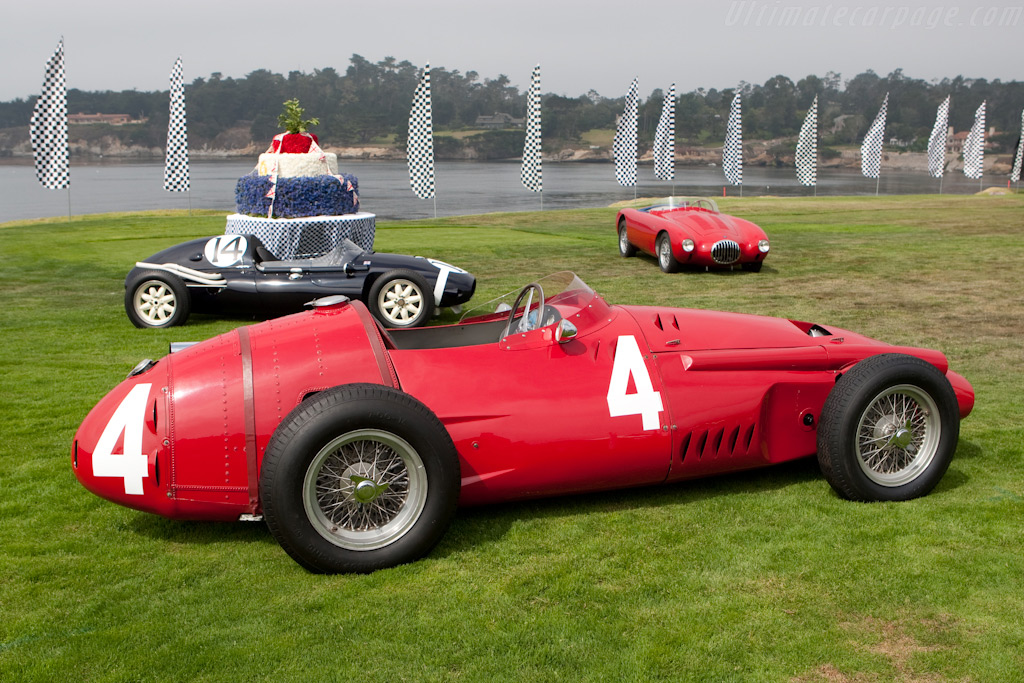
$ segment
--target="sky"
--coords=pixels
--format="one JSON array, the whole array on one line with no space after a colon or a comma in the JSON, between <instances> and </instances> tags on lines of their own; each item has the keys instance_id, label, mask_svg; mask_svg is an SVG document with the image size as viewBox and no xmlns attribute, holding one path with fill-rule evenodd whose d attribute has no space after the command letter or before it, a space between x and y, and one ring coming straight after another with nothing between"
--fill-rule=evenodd
<instances>
[{"instance_id":1,"label":"sky","mask_svg":"<svg viewBox=\"0 0 1024 683\"><path fill-rule=\"evenodd\" d=\"M905 76L930 80L958 76L1004 80L1024 80L1020 46L1024 37L1024 1L874 3L870 0L810 2L795 0L509 0L391 0L387 2L182 0L176 2L52 0L16 3L6 0L0 12L7 30L1 43L0 101L30 97L41 90L45 65L63 35L68 88L87 90L166 90L175 58L182 57L186 83L218 71L225 77L241 77L260 68L283 74L333 67L343 74L354 52L375 63L388 56L451 71L477 71L481 80L504 75L525 92L533 65L542 64L542 92L578 97L592 89L609 98L624 95L635 77L642 96L675 83L678 91L735 87L742 81L761 84L779 73L793 80L837 71L845 80L870 69L883 76L901 67Z\"/></svg>"}]
</instances>

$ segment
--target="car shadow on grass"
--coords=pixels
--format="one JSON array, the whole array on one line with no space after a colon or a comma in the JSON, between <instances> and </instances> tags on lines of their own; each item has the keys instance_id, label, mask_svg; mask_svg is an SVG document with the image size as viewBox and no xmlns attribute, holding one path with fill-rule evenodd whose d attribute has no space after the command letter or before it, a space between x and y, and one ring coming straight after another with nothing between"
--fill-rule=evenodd
<instances>
[{"instance_id":1,"label":"car shadow on grass","mask_svg":"<svg viewBox=\"0 0 1024 683\"><path fill-rule=\"evenodd\" d=\"M263 543L273 546L278 545L263 522L252 523L195 521L175 520L139 512L136 517L125 524L126 528L134 532L152 539L195 545L217 544L235 541Z\"/></svg>"},{"instance_id":2,"label":"car shadow on grass","mask_svg":"<svg viewBox=\"0 0 1024 683\"><path fill-rule=\"evenodd\" d=\"M739 500L744 494L770 494L801 486L823 502L847 504L827 485L814 456L769 467L651 486L459 508L450 529L430 555L441 559L501 542L515 523L570 518L582 515L626 511L639 511L676 506L697 506L705 501L735 497ZM237 543L256 543L274 548L278 545L264 523L210 522L173 520L141 512L125 524L125 528L148 538L190 545ZM952 465L931 495L945 495L969 482L969 477L955 466L958 458L972 458L981 454L981 448L975 443L961 440Z\"/></svg>"},{"instance_id":3,"label":"car shadow on grass","mask_svg":"<svg viewBox=\"0 0 1024 683\"><path fill-rule=\"evenodd\" d=\"M499 542L516 523L576 517L582 515L626 511L639 511L678 506L697 505L706 500L741 496L745 494L766 494L796 486L800 487L820 485L817 489L824 496L834 496L821 474L816 458L805 458L771 467L652 486L511 502L490 505L459 508L451 528L431 555L440 558Z\"/></svg>"},{"instance_id":4,"label":"car shadow on grass","mask_svg":"<svg viewBox=\"0 0 1024 683\"><path fill-rule=\"evenodd\" d=\"M759 272L755 272L744 269L741 265L714 267L709 267L697 265L680 264L675 275L686 274L694 275L701 274L712 274L724 276L755 276L775 272L775 269L766 263L768 262L762 262L762 268ZM655 268L660 269L658 258L645 253L637 253L636 258L640 261L650 264Z\"/></svg>"},{"instance_id":5,"label":"car shadow on grass","mask_svg":"<svg viewBox=\"0 0 1024 683\"><path fill-rule=\"evenodd\" d=\"M459 509L451 528L431 555L439 558L470 551L501 541L515 524L540 520L568 519L582 515L626 511L640 511L681 506L693 506L695 515L703 502L734 497L739 501L746 494L769 496L776 493L791 496L786 489L804 488L815 517L820 515L822 507L871 504L845 501L832 489L824 478L815 456L773 466L654 486L522 501ZM942 496L961 487L969 481L969 477L956 467L955 457L951 466L930 496ZM975 444L961 441L956 458L969 453L968 458L980 450Z\"/></svg>"}]
</instances>

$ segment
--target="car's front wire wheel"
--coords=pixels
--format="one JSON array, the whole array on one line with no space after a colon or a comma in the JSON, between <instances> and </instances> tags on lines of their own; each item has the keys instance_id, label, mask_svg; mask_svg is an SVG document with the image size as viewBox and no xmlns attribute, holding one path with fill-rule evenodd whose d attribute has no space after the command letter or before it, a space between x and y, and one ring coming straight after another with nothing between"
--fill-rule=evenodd
<instances>
[{"instance_id":1,"label":"car's front wire wheel","mask_svg":"<svg viewBox=\"0 0 1024 683\"><path fill-rule=\"evenodd\" d=\"M657 256L660 268L663 272L670 273L678 272L679 264L672 252L670 239L668 233L662 233L658 238L656 246Z\"/></svg>"},{"instance_id":2,"label":"car's front wire wheel","mask_svg":"<svg viewBox=\"0 0 1024 683\"><path fill-rule=\"evenodd\" d=\"M265 519L277 542L300 564L313 572L367 572L416 560L426 554L442 537L454 513L460 489L460 469L457 453L445 428L429 409L407 394L381 385L355 384L328 389L304 401L279 425L267 447L260 475L259 488Z\"/></svg>"},{"instance_id":3,"label":"car's front wire wheel","mask_svg":"<svg viewBox=\"0 0 1024 683\"><path fill-rule=\"evenodd\" d=\"M619 223L618 228L618 240L620 255L625 258L631 257L636 254L636 249L630 242L628 238L626 223L626 219L622 218Z\"/></svg>"},{"instance_id":4,"label":"car's front wire wheel","mask_svg":"<svg viewBox=\"0 0 1024 683\"><path fill-rule=\"evenodd\" d=\"M955 393L943 373L922 359L902 354L881 354L859 362L839 379L826 400L821 413L817 438L819 463L826 479L843 498L866 501L886 501L905 500L925 495L935 487L947 469L957 445L959 432L959 411Z\"/></svg>"}]
</instances>

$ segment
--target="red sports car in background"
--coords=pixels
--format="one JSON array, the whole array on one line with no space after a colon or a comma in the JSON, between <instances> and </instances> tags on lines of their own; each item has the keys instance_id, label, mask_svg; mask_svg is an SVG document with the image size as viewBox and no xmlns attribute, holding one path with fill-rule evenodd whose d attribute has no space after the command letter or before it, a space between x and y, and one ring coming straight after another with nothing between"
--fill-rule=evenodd
<instances>
[{"instance_id":1,"label":"red sports car in background","mask_svg":"<svg viewBox=\"0 0 1024 683\"><path fill-rule=\"evenodd\" d=\"M153 361L143 361L89 413L74 437L70 462L85 488L119 504L177 519L265 520L277 541L301 565L316 572L365 572L421 558L442 538L459 502L466 505L672 482L816 455L826 478L842 497L857 500L905 500L926 494L940 481L957 447L960 420L973 410L974 391L937 350L893 346L826 325L757 316L665 307L611 306L571 272L533 282L489 312L453 325L386 331L361 302L332 298L313 310L231 331Z\"/></svg>"},{"instance_id":2,"label":"red sports car in background","mask_svg":"<svg viewBox=\"0 0 1024 683\"><path fill-rule=\"evenodd\" d=\"M770 249L769 241L763 229L750 221L720 213L716 204L712 199L669 197L649 207L621 209L617 217L619 253L624 257L631 257L639 250L656 257L662 270L667 273L676 272L681 265L718 268L738 265L747 270L759 272Z\"/></svg>"}]
</instances>

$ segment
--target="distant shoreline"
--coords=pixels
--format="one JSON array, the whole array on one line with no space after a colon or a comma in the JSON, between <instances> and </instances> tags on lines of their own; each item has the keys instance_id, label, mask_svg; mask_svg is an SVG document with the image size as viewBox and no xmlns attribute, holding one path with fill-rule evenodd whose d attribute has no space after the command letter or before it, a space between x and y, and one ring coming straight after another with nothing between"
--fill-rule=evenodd
<instances>
[{"instance_id":1,"label":"distant shoreline","mask_svg":"<svg viewBox=\"0 0 1024 683\"><path fill-rule=\"evenodd\" d=\"M134 146L118 146L107 149L95 147L85 149L71 144L72 162L101 163L155 162L164 159L164 149ZM744 165L748 167L794 168L795 151L778 154L779 140L764 141L756 140L744 144ZM405 151L391 147L370 145L347 147L324 146L325 151L337 154L339 160L380 161L406 161ZM567 147L557 152L544 154L543 163L584 163L611 164L613 160L609 150L577 147ZM676 156L676 168L712 167L720 166L722 147L693 147L678 145ZM254 165L261 151L251 146L234 149L189 149L190 160L201 162L251 159ZM883 152L883 166L892 170L928 172L927 152L889 151ZM838 157L819 160L819 168L860 169L860 151L855 148L842 148ZM1010 173L1013 155L989 154L985 158L985 173ZM0 150L0 165L32 164L33 159L30 149ZM946 172L963 170L962 157L946 154ZM470 154L451 156L437 156L436 161L481 161ZM639 157L638 164L643 166L654 164L649 151ZM485 161L501 163L519 163L520 159L515 157L504 159L489 159Z\"/></svg>"}]
</instances>

